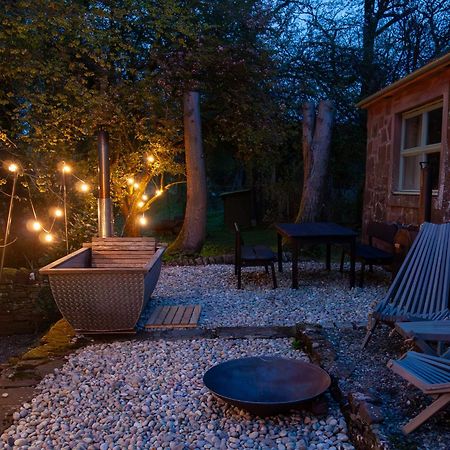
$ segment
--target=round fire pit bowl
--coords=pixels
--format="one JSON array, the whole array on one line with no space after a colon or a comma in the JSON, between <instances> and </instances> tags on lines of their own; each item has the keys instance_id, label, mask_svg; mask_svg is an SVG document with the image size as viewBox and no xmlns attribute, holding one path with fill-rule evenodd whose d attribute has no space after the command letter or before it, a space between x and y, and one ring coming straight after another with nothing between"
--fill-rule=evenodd
<instances>
[{"instance_id":1,"label":"round fire pit bowl","mask_svg":"<svg viewBox=\"0 0 450 450\"><path fill-rule=\"evenodd\" d=\"M267 416L286 412L291 409L300 407L306 402L318 396L327 390L331 383L331 379L327 372L315 365L299 360L268 356L244 358L226 361L211 368L204 375L203 380L206 387L214 394L225 401L259 416Z\"/></svg>"}]
</instances>

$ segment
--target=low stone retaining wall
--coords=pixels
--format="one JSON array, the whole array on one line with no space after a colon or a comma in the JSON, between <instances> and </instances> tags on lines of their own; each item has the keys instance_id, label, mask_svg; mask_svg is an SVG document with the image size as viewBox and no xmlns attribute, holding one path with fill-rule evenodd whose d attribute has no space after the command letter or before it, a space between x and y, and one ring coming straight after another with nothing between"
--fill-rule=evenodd
<instances>
[{"instance_id":1,"label":"low stone retaining wall","mask_svg":"<svg viewBox=\"0 0 450 450\"><path fill-rule=\"evenodd\" d=\"M164 264L172 266L193 266L197 265L220 264L234 264L234 254L226 254L228 255L210 256L201 256L193 257L183 256L178 258L174 258L168 261L165 261ZM287 262L291 260L291 254L287 252L283 252L283 262Z\"/></svg>"},{"instance_id":2,"label":"low stone retaining wall","mask_svg":"<svg viewBox=\"0 0 450 450\"><path fill-rule=\"evenodd\" d=\"M24 284L9 282L0 283L0 335L24 334L33 333L44 329L60 316L53 298L48 283Z\"/></svg>"}]
</instances>

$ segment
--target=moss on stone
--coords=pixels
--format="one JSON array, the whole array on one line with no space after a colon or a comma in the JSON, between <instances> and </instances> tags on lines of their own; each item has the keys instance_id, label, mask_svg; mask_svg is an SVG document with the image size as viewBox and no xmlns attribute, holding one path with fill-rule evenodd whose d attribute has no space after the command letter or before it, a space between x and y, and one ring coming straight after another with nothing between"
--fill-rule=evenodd
<instances>
[{"instance_id":1,"label":"moss on stone","mask_svg":"<svg viewBox=\"0 0 450 450\"><path fill-rule=\"evenodd\" d=\"M49 331L42 337L40 346L31 349L22 356L22 360L39 359L44 359L50 356L64 354L69 349L74 347L73 340L75 333L74 329L70 326L66 320L61 319L51 327Z\"/></svg>"}]
</instances>

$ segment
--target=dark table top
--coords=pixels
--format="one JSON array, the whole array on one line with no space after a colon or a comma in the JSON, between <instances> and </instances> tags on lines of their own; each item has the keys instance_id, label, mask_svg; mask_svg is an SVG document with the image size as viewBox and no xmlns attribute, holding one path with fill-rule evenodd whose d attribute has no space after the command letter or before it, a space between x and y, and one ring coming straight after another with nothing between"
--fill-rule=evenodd
<instances>
[{"instance_id":1,"label":"dark table top","mask_svg":"<svg viewBox=\"0 0 450 450\"><path fill-rule=\"evenodd\" d=\"M293 223L285 223L275 224L276 230L281 234L289 238L309 238L332 237L355 237L359 234L350 229L331 222L316 222L314 223L301 223L297 224Z\"/></svg>"}]
</instances>

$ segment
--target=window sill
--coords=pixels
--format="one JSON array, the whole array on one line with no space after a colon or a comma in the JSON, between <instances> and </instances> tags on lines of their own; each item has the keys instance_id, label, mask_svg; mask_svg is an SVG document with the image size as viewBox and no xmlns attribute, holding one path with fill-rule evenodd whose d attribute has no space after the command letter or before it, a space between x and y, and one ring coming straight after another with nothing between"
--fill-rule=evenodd
<instances>
[{"instance_id":1,"label":"window sill","mask_svg":"<svg viewBox=\"0 0 450 450\"><path fill-rule=\"evenodd\" d=\"M418 196L420 195L420 191L392 191L391 193L394 195L401 195L414 196ZM432 196L435 197L439 196L438 195L438 191L437 190L433 190L432 192Z\"/></svg>"}]
</instances>

